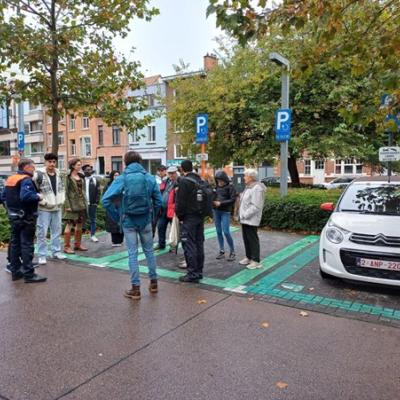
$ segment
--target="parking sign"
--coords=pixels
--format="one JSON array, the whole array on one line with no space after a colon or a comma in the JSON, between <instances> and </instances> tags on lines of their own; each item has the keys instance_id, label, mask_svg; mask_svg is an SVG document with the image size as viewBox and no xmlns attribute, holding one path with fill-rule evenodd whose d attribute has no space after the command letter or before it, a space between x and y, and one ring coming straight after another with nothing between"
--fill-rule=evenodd
<instances>
[{"instance_id":1,"label":"parking sign","mask_svg":"<svg viewBox=\"0 0 400 400\"><path fill-rule=\"evenodd\" d=\"M279 141L286 141L290 139L291 131L291 109L280 109L276 111L275 118L275 124L276 140Z\"/></svg>"},{"instance_id":2,"label":"parking sign","mask_svg":"<svg viewBox=\"0 0 400 400\"><path fill-rule=\"evenodd\" d=\"M196 119L196 143L199 144L208 143L208 114L197 114Z\"/></svg>"},{"instance_id":3,"label":"parking sign","mask_svg":"<svg viewBox=\"0 0 400 400\"><path fill-rule=\"evenodd\" d=\"M24 131L19 131L18 134L18 140L17 138L18 146L18 151L24 151L25 144L24 139Z\"/></svg>"}]
</instances>

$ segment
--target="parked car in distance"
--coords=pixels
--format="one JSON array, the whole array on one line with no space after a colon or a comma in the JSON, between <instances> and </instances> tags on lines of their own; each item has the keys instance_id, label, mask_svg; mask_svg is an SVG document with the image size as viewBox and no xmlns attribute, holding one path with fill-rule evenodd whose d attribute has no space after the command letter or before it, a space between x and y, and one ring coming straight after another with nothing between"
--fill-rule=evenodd
<instances>
[{"instance_id":1,"label":"parked car in distance","mask_svg":"<svg viewBox=\"0 0 400 400\"><path fill-rule=\"evenodd\" d=\"M354 179L357 179L354 177L349 176L347 177L339 177L329 182L323 183L321 184L328 190L333 189L344 188L348 186Z\"/></svg>"},{"instance_id":2,"label":"parked car in distance","mask_svg":"<svg viewBox=\"0 0 400 400\"><path fill-rule=\"evenodd\" d=\"M3 190L6 181L8 177L16 173L14 172L0 172L0 191Z\"/></svg>"},{"instance_id":3,"label":"parked car in distance","mask_svg":"<svg viewBox=\"0 0 400 400\"><path fill-rule=\"evenodd\" d=\"M275 176L271 177L266 177L260 180L266 186L276 186L280 184L280 177L278 176ZM292 178L288 177L288 183L291 183L291 179Z\"/></svg>"},{"instance_id":4,"label":"parked car in distance","mask_svg":"<svg viewBox=\"0 0 400 400\"><path fill-rule=\"evenodd\" d=\"M392 177L390 184L386 176L360 178L352 182L342 195L336 207L331 203L321 204L321 209L333 212L321 234L319 259L321 277L326 278L332 276L354 280L389 285L400 286L400 177Z\"/></svg>"}]
</instances>

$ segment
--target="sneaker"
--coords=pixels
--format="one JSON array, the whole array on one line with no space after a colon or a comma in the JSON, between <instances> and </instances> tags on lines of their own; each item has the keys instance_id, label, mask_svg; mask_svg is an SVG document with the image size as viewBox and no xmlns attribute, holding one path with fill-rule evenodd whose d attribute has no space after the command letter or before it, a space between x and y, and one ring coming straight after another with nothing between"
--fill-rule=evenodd
<instances>
[{"instance_id":1,"label":"sneaker","mask_svg":"<svg viewBox=\"0 0 400 400\"><path fill-rule=\"evenodd\" d=\"M5 271L11 274L13 272L10 270L10 266L8 264L5 268Z\"/></svg>"},{"instance_id":2,"label":"sneaker","mask_svg":"<svg viewBox=\"0 0 400 400\"><path fill-rule=\"evenodd\" d=\"M182 269L186 269L187 268L187 264L186 261L183 261L178 264L178 268Z\"/></svg>"},{"instance_id":3,"label":"sneaker","mask_svg":"<svg viewBox=\"0 0 400 400\"><path fill-rule=\"evenodd\" d=\"M229 257L228 256L227 261L234 261L236 257L235 253L234 252L230 252Z\"/></svg>"},{"instance_id":4,"label":"sneaker","mask_svg":"<svg viewBox=\"0 0 400 400\"><path fill-rule=\"evenodd\" d=\"M122 247L122 244L114 244L113 242L112 247Z\"/></svg>"},{"instance_id":5,"label":"sneaker","mask_svg":"<svg viewBox=\"0 0 400 400\"><path fill-rule=\"evenodd\" d=\"M29 277L24 277L25 284L26 283L36 283L45 282L47 279L47 277L36 274L33 275Z\"/></svg>"},{"instance_id":6,"label":"sneaker","mask_svg":"<svg viewBox=\"0 0 400 400\"><path fill-rule=\"evenodd\" d=\"M38 263L39 265L43 265L47 264L47 262L46 257L39 257L38 259Z\"/></svg>"},{"instance_id":7,"label":"sneaker","mask_svg":"<svg viewBox=\"0 0 400 400\"><path fill-rule=\"evenodd\" d=\"M125 291L124 294L125 297L135 300L139 300L141 297L140 289L140 285L132 285L131 289Z\"/></svg>"},{"instance_id":8,"label":"sneaker","mask_svg":"<svg viewBox=\"0 0 400 400\"><path fill-rule=\"evenodd\" d=\"M260 263L255 261L251 261L247 266L246 268L251 269L257 269L262 267L262 264Z\"/></svg>"},{"instance_id":9,"label":"sneaker","mask_svg":"<svg viewBox=\"0 0 400 400\"><path fill-rule=\"evenodd\" d=\"M183 275L185 276L180 276L179 279L180 282L189 283L199 283L200 278L192 278L187 275Z\"/></svg>"},{"instance_id":10,"label":"sneaker","mask_svg":"<svg viewBox=\"0 0 400 400\"><path fill-rule=\"evenodd\" d=\"M220 251L218 256L215 258L218 260L224 259L225 257L225 253L224 251Z\"/></svg>"},{"instance_id":11,"label":"sneaker","mask_svg":"<svg viewBox=\"0 0 400 400\"><path fill-rule=\"evenodd\" d=\"M158 284L157 279L151 279L150 282L149 289L150 293L157 293L158 291Z\"/></svg>"},{"instance_id":12,"label":"sneaker","mask_svg":"<svg viewBox=\"0 0 400 400\"><path fill-rule=\"evenodd\" d=\"M242 259L239 263L241 265L247 265L251 263L251 260L246 257L247 258Z\"/></svg>"},{"instance_id":13,"label":"sneaker","mask_svg":"<svg viewBox=\"0 0 400 400\"><path fill-rule=\"evenodd\" d=\"M97 237L93 235L92 237L91 235L91 241L96 243L99 242L98 238Z\"/></svg>"},{"instance_id":14,"label":"sneaker","mask_svg":"<svg viewBox=\"0 0 400 400\"><path fill-rule=\"evenodd\" d=\"M58 252L54 254L53 257L54 258L59 260L63 260L67 258L65 255L60 252Z\"/></svg>"}]
</instances>

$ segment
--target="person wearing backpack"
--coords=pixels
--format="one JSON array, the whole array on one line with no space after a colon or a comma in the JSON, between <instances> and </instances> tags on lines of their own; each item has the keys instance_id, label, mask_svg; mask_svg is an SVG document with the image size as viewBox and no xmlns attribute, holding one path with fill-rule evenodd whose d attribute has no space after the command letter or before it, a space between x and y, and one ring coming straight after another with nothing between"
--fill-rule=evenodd
<instances>
[{"instance_id":1,"label":"person wearing backpack","mask_svg":"<svg viewBox=\"0 0 400 400\"><path fill-rule=\"evenodd\" d=\"M113 219L121 222L129 255L129 266L131 277L131 288L124 292L124 296L138 301L141 297L138 258L138 239L139 237L146 258L149 271L150 284L149 289L150 293L158 293L158 288L156 268L156 263L153 246L152 221L158 213L162 204L162 200L159 188L154 176L148 174L141 164L142 158L139 153L133 151L129 151L124 155L124 160L126 168L122 174L115 179L104 195L102 201L103 206Z\"/></svg>"},{"instance_id":2,"label":"person wearing backpack","mask_svg":"<svg viewBox=\"0 0 400 400\"><path fill-rule=\"evenodd\" d=\"M199 175L193 172L193 166L191 160L184 160L181 164L182 171L184 176L180 178L178 186L175 212L181 224L181 241L183 246L187 269L187 274L178 278L182 282L190 282L197 283L203 278L204 256L204 218L212 213L212 190L208 183L204 182Z\"/></svg>"},{"instance_id":3,"label":"person wearing backpack","mask_svg":"<svg viewBox=\"0 0 400 400\"><path fill-rule=\"evenodd\" d=\"M46 259L48 251L46 238L48 229L50 228L51 246L51 251L52 257L61 260L67 258L61 251L61 247L60 238L62 230L62 208L65 201L65 190L64 181L56 167L58 159L57 155L52 153L48 153L44 155L45 165L45 169L37 171L34 176L33 180L39 192L43 195L43 199L39 204L37 228L38 258L39 266L47 263Z\"/></svg>"}]
</instances>

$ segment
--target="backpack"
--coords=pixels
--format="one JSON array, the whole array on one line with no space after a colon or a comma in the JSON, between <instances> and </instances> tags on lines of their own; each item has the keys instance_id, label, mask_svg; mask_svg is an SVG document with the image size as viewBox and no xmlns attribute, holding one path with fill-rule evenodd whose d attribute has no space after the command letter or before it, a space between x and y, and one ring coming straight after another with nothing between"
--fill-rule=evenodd
<instances>
[{"instance_id":1,"label":"backpack","mask_svg":"<svg viewBox=\"0 0 400 400\"><path fill-rule=\"evenodd\" d=\"M212 217L212 212L213 190L211 186L210 186L208 182L202 180L198 181L190 177L186 177L184 178L195 184L195 196L197 208L199 214L204 217Z\"/></svg>"},{"instance_id":2,"label":"backpack","mask_svg":"<svg viewBox=\"0 0 400 400\"><path fill-rule=\"evenodd\" d=\"M136 173L124 174L124 188L123 197L124 213L129 216L137 216L147 214L151 212L152 208L152 203L148 191L148 185L146 177L147 172L138 172Z\"/></svg>"}]
</instances>

